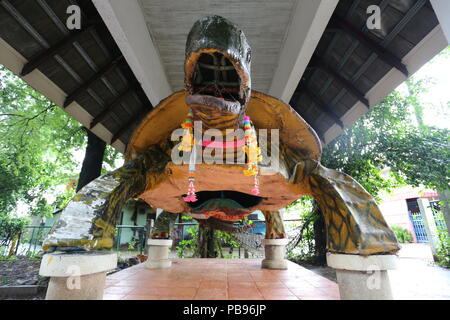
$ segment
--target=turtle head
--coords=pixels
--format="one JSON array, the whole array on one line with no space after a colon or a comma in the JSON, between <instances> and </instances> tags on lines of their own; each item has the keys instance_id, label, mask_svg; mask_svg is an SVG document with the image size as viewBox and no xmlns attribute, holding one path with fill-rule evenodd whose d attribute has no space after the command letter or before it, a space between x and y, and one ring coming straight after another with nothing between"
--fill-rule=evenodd
<instances>
[{"instance_id":1,"label":"turtle head","mask_svg":"<svg viewBox=\"0 0 450 320\"><path fill-rule=\"evenodd\" d=\"M235 119L236 123L243 118L250 97L251 81L250 75L251 49L243 32L235 25L223 17L215 15L202 18L194 24L187 38L185 64L185 87L187 92L186 103L193 111L195 117L208 121L208 117L218 123L222 123L217 117L227 117L231 120Z\"/></svg>"}]
</instances>

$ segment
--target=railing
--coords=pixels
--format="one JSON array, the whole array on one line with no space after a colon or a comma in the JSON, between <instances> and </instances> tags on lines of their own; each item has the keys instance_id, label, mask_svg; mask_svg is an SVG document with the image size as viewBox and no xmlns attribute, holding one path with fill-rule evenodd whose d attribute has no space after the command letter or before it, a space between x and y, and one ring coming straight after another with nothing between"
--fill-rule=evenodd
<instances>
[{"instance_id":1,"label":"railing","mask_svg":"<svg viewBox=\"0 0 450 320\"><path fill-rule=\"evenodd\" d=\"M35 254L41 250L42 242L46 237L51 228L50 226L27 226L18 236L16 241L12 240L5 244L5 254L9 253L11 247L15 242L14 255L24 255Z\"/></svg>"},{"instance_id":2,"label":"railing","mask_svg":"<svg viewBox=\"0 0 450 320\"><path fill-rule=\"evenodd\" d=\"M148 233L146 226L121 225L117 225L114 240L114 247L116 251L130 251L134 252L138 251L142 255L144 252ZM23 232L18 235L14 252L15 255L22 255L35 254L40 251L43 242L52 226L39 225L41 226L29 226L25 227ZM184 223L175 223L172 231L172 235L176 243L188 237L186 229L189 227L198 226L197 223L188 222ZM265 231L265 221L254 221L254 227L245 233L252 235L261 235L259 238L263 239ZM251 250L252 246L259 250L259 246L251 241L246 241L238 238L238 243L240 243L239 252L242 250ZM294 230L293 226L303 220L297 219L289 219L284 220L287 234ZM5 246L5 253L7 254L12 243L10 240Z\"/></svg>"},{"instance_id":3,"label":"railing","mask_svg":"<svg viewBox=\"0 0 450 320\"><path fill-rule=\"evenodd\" d=\"M118 251L134 251L138 250L140 254L144 253L147 230L146 226L121 225L116 225L116 234L114 238L114 248ZM126 231L130 231L129 233L125 233Z\"/></svg>"}]
</instances>

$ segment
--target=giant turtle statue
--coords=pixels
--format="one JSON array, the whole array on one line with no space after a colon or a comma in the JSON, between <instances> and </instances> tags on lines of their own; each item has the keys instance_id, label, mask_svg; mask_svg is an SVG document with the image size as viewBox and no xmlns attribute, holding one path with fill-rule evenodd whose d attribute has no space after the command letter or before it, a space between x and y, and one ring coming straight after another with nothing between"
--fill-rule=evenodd
<instances>
[{"instance_id":1,"label":"giant turtle statue","mask_svg":"<svg viewBox=\"0 0 450 320\"><path fill-rule=\"evenodd\" d=\"M286 237L279 210L306 195L314 196L323 214L327 232L327 247L330 252L365 255L396 252L399 248L395 235L386 223L373 197L359 184L346 174L324 167L320 164L321 144L315 132L290 106L275 98L252 90L250 73L251 49L243 32L228 20L218 16L208 16L196 22L189 33L186 45L185 70L185 90L174 93L162 101L142 120L128 144L124 166L93 181L79 191L66 207L42 246L45 251L97 250L111 248L117 220L126 201L134 197L139 197L155 208L163 209L152 232L152 238L169 238L168 221L180 213L190 215L209 227L232 231L234 222L257 210L262 210L266 220L266 238L280 239ZM197 123L201 123L200 136L213 132L223 134L227 141L200 139L193 132ZM265 154L261 160L260 149L268 148L279 155L277 163L263 163L270 158ZM196 162L196 156L212 146L216 153L203 153L203 162ZM173 135L182 126L182 142L173 139ZM256 142L256 133L267 136L266 142ZM225 159L244 160L219 163L210 160ZM237 129L242 129L244 137L232 136ZM180 163L174 160L174 155L188 160Z\"/></svg>"}]
</instances>

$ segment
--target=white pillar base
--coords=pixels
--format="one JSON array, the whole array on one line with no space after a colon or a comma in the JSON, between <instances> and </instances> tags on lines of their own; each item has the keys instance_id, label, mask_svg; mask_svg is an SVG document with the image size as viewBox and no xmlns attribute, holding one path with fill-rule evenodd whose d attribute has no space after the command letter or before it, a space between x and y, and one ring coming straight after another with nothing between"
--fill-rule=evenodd
<instances>
[{"instance_id":1,"label":"white pillar base","mask_svg":"<svg viewBox=\"0 0 450 320\"><path fill-rule=\"evenodd\" d=\"M173 239L149 239L147 243L149 244L148 251L148 258L146 262L145 267L149 269L162 269L171 267L172 262L168 259L170 247L172 246Z\"/></svg>"},{"instance_id":2,"label":"white pillar base","mask_svg":"<svg viewBox=\"0 0 450 320\"><path fill-rule=\"evenodd\" d=\"M117 254L108 252L88 252L66 253L58 253L45 254L41 262L39 274L42 276L50 277L50 280L46 295L46 300L102 300L106 276L106 272L117 267Z\"/></svg>"},{"instance_id":3,"label":"white pillar base","mask_svg":"<svg viewBox=\"0 0 450 320\"><path fill-rule=\"evenodd\" d=\"M265 258L262 262L261 267L267 269L288 269L287 261L285 258L285 247L288 242L288 239L263 239L263 243L265 247Z\"/></svg>"},{"instance_id":4,"label":"white pillar base","mask_svg":"<svg viewBox=\"0 0 450 320\"><path fill-rule=\"evenodd\" d=\"M341 300L392 300L393 298L388 274L387 270L391 270L396 268L396 263L397 257L394 255L374 255L365 257L360 255L340 254L327 253L327 264L336 270L337 278Z\"/></svg>"}]
</instances>

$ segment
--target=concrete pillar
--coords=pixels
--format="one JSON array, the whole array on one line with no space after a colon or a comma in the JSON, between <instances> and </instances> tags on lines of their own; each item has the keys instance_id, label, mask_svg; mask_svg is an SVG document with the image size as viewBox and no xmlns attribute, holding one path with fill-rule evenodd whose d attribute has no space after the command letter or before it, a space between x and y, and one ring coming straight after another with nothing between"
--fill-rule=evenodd
<instances>
[{"instance_id":1,"label":"concrete pillar","mask_svg":"<svg viewBox=\"0 0 450 320\"><path fill-rule=\"evenodd\" d=\"M430 204L427 198L418 198L417 201L421 214L423 218L426 231L428 236L430 248L431 248L434 259L436 260L436 253L439 246L439 241L437 228L433 213L431 209Z\"/></svg>"},{"instance_id":2,"label":"concrete pillar","mask_svg":"<svg viewBox=\"0 0 450 320\"><path fill-rule=\"evenodd\" d=\"M327 253L327 264L336 270L337 279L341 300L392 300L393 298L388 274L387 270L395 269L397 257L394 255L379 255L365 256L345 254L337 254Z\"/></svg>"},{"instance_id":3,"label":"concrete pillar","mask_svg":"<svg viewBox=\"0 0 450 320\"><path fill-rule=\"evenodd\" d=\"M145 267L149 269L162 269L171 267L171 262L169 259L169 251L173 241L172 239L148 239L148 258L146 262Z\"/></svg>"},{"instance_id":4,"label":"concrete pillar","mask_svg":"<svg viewBox=\"0 0 450 320\"><path fill-rule=\"evenodd\" d=\"M289 240L285 238L283 239L263 239L263 243L265 247L265 258L262 262L262 268L271 269L287 269L287 261L285 258L285 247Z\"/></svg>"},{"instance_id":5,"label":"concrete pillar","mask_svg":"<svg viewBox=\"0 0 450 320\"><path fill-rule=\"evenodd\" d=\"M432 6L438 19L440 25L447 40L448 44L450 44L450 1L446 0L430 0Z\"/></svg>"},{"instance_id":6,"label":"concrete pillar","mask_svg":"<svg viewBox=\"0 0 450 320\"><path fill-rule=\"evenodd\" d=\"M46 300L102 300L106 276L106 272L117 267L117 254L109 252L85 252L69 253L57 252L44 255L41 262L39 274L42 276L50 277L50 279L46 295Z\"/></svg>"}]
</instances>

